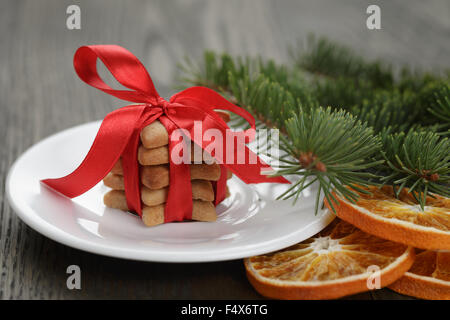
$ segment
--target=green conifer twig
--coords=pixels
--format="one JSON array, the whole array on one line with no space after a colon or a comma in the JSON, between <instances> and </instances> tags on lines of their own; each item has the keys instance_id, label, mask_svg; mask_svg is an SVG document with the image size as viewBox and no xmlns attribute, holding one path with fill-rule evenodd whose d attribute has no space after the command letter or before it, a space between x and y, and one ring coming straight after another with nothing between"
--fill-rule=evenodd
<instances>
[{"instance_id":1,"label":"green conifer twig","mask_svg":"<svg viewBox=\"0 0 450 320\"><path fill-rule=\"evenodd\" d=\"M187 60L181 67L184 74L183 83L207 86L217 90L251 112L263 125L279 128L282 133L282 148L286 153L278 174L300 176L299 180L281 197L297 199L303 189L315 181L319 182L319 195L322 190L331 204L336 203L332 190L351 201L356 201L356 195L351 189L358 190L358 185L375 184L379 181L396 186L398 192L408 186L423 209L428 191L448 197L449 142L437 133L449 122L449 103L448 78L429 74L413 73L405 67L399 77L395 76L391 67L379 61L367 62L346 48L332 43L325 39L313 40L307 51L297 52L292 68L259 58L233 58L227 54L218 55L208 50L200 67ZM375 160L376 153L382 155ZM383 174L379 178L374 172ZM324 109L320 105L332 107Z\"/></svg>"}]
</instances>

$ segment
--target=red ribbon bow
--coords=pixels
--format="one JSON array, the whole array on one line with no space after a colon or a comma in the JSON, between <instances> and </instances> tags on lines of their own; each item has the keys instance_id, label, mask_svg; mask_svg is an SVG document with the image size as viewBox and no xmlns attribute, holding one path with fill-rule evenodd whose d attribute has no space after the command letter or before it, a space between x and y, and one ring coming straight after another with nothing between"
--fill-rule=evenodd
<instances>
[{"instance_id":1,"label":"red ribbon bow","mask_svg":"<svg viewBox=\"0 0 450 320\"><path fill-rule=\"evenodd\" d=\"M250 125L251 129L255 130L255 120L247 111L231 103L214 91L205 87L192 87L173 95L168 102L160 97L155 88L151 78L143 65L131 52L117 45L94 45L80 47L74 55L74 67L79 77L88 84L117 98L141 104L123 107L108 114L104 119L89 152L78 168L67 176L56 179L46 179L41 182L70 198L78 196L92 188L108 174L116 162L121 158L124 174L125 193L129 210L142 215L142 209L140 193L139 168L137 154L141 129L158 119L166 128L170 137L175 129L181 128L187 131L194 142L204 149L209 144L194 135L194 121L201 121L203 130L215 128L220 130L224 138L229 128L219 115L215 113L214 109L228 110L244 118ZM190 168L188 164L175 164L170 160L169 174L170 184L165 210L165 222L180 221L192 218L192 197L190 177ZM219 203L225 198L226 182L226 167L246 183L256 183L267 182L290 183L282 177L268 177L261 174L261 169L270 169L270 167L258 158L257 164L247 164L227 163L221 164L221 176L215 185L215 205ZM103 81L98 74L96 66L97 57L101 60L118 82L132 90L114 90ZM237 159L238 145L234 143L234 159ZM176 143L169 142L169 155ZM227 153L226 143L223 143L223 155ZM244 145L247 155L254 154ZM239 133L248 136L249 132L244 131Z\"/></svg>"}]
</instances>

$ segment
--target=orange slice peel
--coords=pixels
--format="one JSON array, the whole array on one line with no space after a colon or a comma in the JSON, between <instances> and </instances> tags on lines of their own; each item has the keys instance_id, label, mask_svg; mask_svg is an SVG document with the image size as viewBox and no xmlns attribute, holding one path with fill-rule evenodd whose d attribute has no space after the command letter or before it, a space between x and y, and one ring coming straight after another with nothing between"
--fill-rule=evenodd
<instances>
[{"instance_id":1,"label":"orange slice peel","mask_svg":"<svg viewBox=\"0 0 450 320\"><path fill-rule=\"evenodd\" d=\"M433 250L450 250L450 199L436 195L427 197L426 205L423 211L417 203L413 196L409 193L407 189L403 189L397 199L391 186L386 186L379 188L371 186L367 189L371 194L358 193L360 197L355 205L344 198L338 198L339 204L333 203L338 217L354 225L364 231L382 238L412 246L419 248ZM328 208L330 207L327 201L324 201Z\"/></svg>"},{"instance_id":2,"label":"orange slice peel","mask_svg":"<svg viewBox=\"0 0 450 320\"><path fill-rule=\"evenodd\" d=\"M315 236L298 244L274 253L252 257L244 260L247 276L250 282L257 291L264 296L277 299L331 299L370 290L368 282L374 274L371 268L375 267L378 273L380 287L387 286L401 277L411 266L414 260L414 249L405 245L396 243L370 235L339 219L335 219L329 226Z\"/></svg>"},{"instance_id":3,"label":"orange slice peel","mask_svg":"<svg viewBox=\"0 0 450 320\"><path fill-rule=\"evenodd\" d=\"M419 298L433 300L450 300L450 252L439 252L426 250L417 253L415 262L409 271L404 274L404 276L389 286L389 288L399 293Z\"/></svg>"}]
</instances>

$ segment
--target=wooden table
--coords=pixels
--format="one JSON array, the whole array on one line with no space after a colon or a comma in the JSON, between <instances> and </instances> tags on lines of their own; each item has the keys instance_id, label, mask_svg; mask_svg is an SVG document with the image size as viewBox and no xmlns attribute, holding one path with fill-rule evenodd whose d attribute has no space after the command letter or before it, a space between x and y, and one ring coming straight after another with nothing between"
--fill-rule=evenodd
<instances>
[{"instance_id":1,"label":"wooden table","mask_svg":"<svg viewBox=\"0 0 450 320\"><path fill-rule=\"evenodd\" d=\"M224 298L251 299L261 298L248 283L245 277L242 261L198 264L168 264L135 262L99 256L70 248L43 237L20 221L5 199L4 184L7 173L14 160L30 146L49 135L72 126L102 118L109 112L123 105L121 101L88 87L77 78L72 68L72 55L81 44L116 43L128 48L141 59L150 71L161 94L167 96L174 92L173 88L176 63L185 55L197 58L206 47L238 54L258 54L284 62L288 61L287 45L304 38L311 31L347 44L369 57L382 57L396 65L406 63L433 71L449 64L450 48L449 1L420 1L378 1L382 11L382 31L369 31L366 27L366 9L370 1L351 0L343 1L215 1L30 1L12 1L0 1L0 179L0 299L154 298L177 299L181 298L210 299ZM66 267L73 264L80 265L82 272L82 290L71 290L66 289ZM81 30L67 30L66 25L66 7L74 2L81 7ZM357 299L402 299L407 298L386 289L349 297Z\"/></svg>"}]
</instances>

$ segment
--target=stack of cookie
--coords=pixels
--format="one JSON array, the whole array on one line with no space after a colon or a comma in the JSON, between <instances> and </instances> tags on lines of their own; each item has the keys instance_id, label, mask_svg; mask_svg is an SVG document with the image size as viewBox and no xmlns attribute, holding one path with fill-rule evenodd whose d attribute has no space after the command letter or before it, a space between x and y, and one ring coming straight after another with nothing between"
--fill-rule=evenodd
<instances>
[{"instance_id":1,"label":"stack of cookie","mask_svg":"<svg viewBox=\"0 0 450 320\"><path fill-rule=\"evenodd\" d=\"M142 211L142 220L148 227L164 223L164 211L169 189L169 137L166 129L159 121L155 121L141 130L141 144L138 150L138 161L140 165L140 172ZM197 164L190 164L193 206L192 220L203 221L215 221L217 216L214 204L214 191L212 182L219 180L221 173L221 166L216 163L208 164L204 162ZM128 211L124 188L123 170L120 159L108 175L103 180L104 184L112 189L104 195L104 204L108 207ZM221 117L226 121L230 120L228 114L220 113ZM192 155L195 148L201 149L197 146L192 148ZM228 179L232 173L228 171Z\"/></svg>"}]
</instances>

